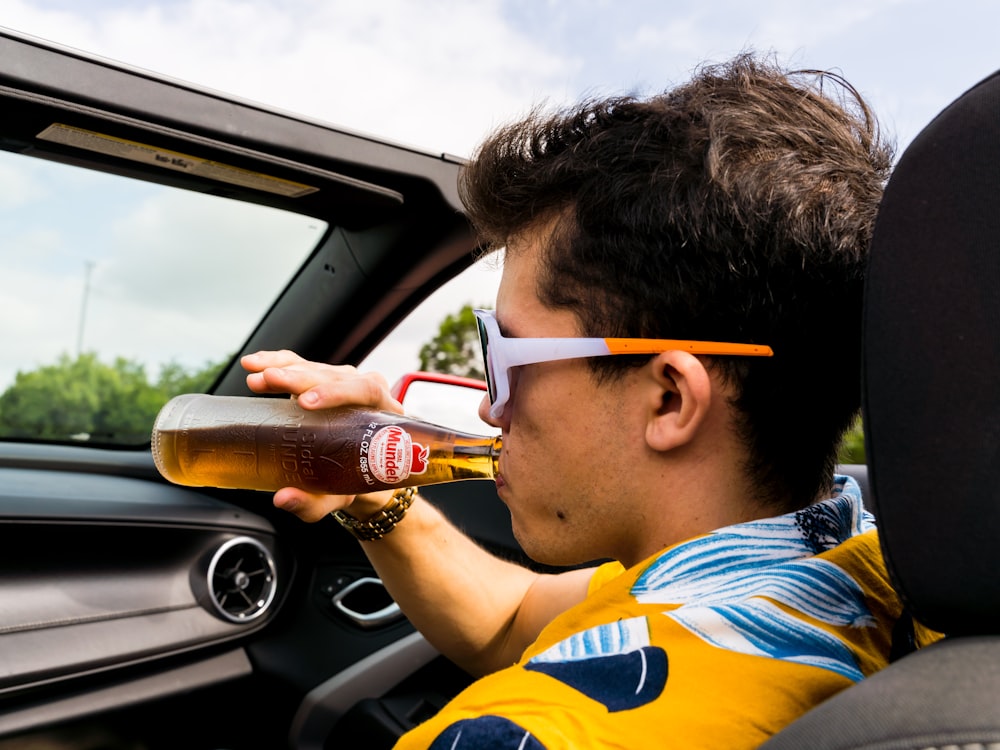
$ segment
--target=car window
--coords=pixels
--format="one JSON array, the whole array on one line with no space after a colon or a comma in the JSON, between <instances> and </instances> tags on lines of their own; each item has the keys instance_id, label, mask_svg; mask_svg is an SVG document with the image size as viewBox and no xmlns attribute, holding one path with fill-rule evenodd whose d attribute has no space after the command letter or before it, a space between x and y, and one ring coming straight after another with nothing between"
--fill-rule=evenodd
<instances>
[{"instance_id":1,"label":"car window","mask_svg":"<svg viewBox=\"0 0 1000 750\"><path fill-rule=\"evenodd\" d=\"M492 254L480 259L455 277L438 288L399 324L359 365L359 370L380 372L392 384L406 374L420 369L420 351L422 346L432 344L446 316L456 314L465 306L493 309L502 270L502 254ZM475 434L492 434L495 430L479 419L477 408L483 392L450 385L437 387L424 384L409 395L404 404L413 415L441 425ZM475 357L479 365L478 333L474 327L465 333L476 342Z\"/></svg>"},{"instance_id":2,"label":"car window","mask_svg":"<svg viewBox=\"0 0 1000 750\"><path fill-rule=\"evenodd\" d=\"M328 229L323 221L290 212L0 151L0 341L0 437L134 446L148 442L150 426L160 406L176 392L208 389L219 367L232 356Z\"/></svg>"}]
</instances>

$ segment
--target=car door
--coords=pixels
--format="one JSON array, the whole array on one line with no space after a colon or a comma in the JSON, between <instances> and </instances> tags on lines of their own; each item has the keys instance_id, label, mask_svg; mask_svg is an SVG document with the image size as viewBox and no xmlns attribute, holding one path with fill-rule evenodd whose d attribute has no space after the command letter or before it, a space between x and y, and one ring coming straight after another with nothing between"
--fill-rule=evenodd
<instances>
[{"instance_id":1,"label":"car door","mask_svg":"<svg viewBox=\"0 0 1000 750\"><path fill-rule=\"evenodd\" d=\"M0 259L0 311L5 322L0 376L0 747L274 748L380 747L438 707L469 678L437 654L392 605L355 541L331 519L310 526L272 508L268 493L173 486L159 477L149 453L150 390L195 388L224 395L249 395L238 357L260 349L291 349L312 360L359 364L421 302L472 264L475 242L456 198L458 160L383 141L0 30ZM491 482L466 482L429 489L427 495L485 545L517 558L508 519Z\"/></svg>"}]
</instances>

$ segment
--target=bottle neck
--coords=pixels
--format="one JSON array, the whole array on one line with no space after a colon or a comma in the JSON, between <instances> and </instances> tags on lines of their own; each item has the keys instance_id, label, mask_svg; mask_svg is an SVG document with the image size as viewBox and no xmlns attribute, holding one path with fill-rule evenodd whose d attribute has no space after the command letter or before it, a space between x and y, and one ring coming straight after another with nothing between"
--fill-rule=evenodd
<instances>
[{"instance_id":1,"label":"bottle neck","mask_svg":"<svg viewBox=\"0 0 1000 750\"><path fill-rule=\"evenodd\" d=\"M498 435L493 439L491 447L492 469L492 474L494 478L499 474L499 459L502 448L502 437Z\"/></svg>"}]
</instances>

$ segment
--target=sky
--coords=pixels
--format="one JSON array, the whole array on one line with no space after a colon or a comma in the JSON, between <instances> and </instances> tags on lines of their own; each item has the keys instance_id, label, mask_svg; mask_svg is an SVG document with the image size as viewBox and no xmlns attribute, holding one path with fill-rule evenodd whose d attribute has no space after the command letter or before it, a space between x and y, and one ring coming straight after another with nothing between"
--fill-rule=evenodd
<instances>
[{"instance_id":1,"label":"sky","mask_svg":"<svg viewBox=\"0 0 1000 750\"><path fill-rule=\"evenodd\" d=\"M684 81L698 64L724 60L747 49L771 53L791 67L832 69L842 74L867 98L888 132L903 148L936 113L965 90L1000 67L995 30L1000 27L1000 4L994 0L773 0L255 0L0 0L0 26L237 96L433 152L468 156L484 133L539 104L557 105L600 94L655 92ZM455 290L445 291L437 308L402 332L392 347L412 351L431 336L444 313L455 310ZM488 302L495 274L485 274L476 303ZM64 294L78 306L80 270ZM12 185L0 163L0 205ZM40 349L35 362L52 361L51 354ZM0 388L6 379L0 361ZM8 336L0 319L0 339Z\"/></svg>"},{"instance_id":2,"label":"sky","mask_svg":"<svg viewBox=\"0 0 1000 750\"><path fill-rule=\"evenodd\" d=\"M294 0L0 0L0 25L188 81L426 149L467 155L485 131L541 101L565 103L586 94L656 91L682 81L701 62L723 60L746 48L772 52L794 66L838 69L867 96L888 126L905 142L943 105L1000 65L995 36L1000 8L994 0L769 0Z\"/></svg>"}]
</instances>

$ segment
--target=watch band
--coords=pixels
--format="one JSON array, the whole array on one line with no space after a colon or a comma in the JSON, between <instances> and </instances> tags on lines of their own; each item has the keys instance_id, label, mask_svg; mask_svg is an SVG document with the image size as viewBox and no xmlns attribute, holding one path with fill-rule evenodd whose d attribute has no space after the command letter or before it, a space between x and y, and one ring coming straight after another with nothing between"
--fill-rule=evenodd
<instances>
[{"instance_id":1,"label":"watch band","mask_svg":"<svg viewBox=\"0 0 1000 750\"><path fill-rule=\"evenodd\" d=\"M402 519L409 508L413 504L417 491L415 487L408 487L395 491L388 503L371 517L362 521L343 511L334 511L330 514L345 528L358 539L364 541L372 541L381 539L393 529Z\"/></svg>"}]
</instances>

